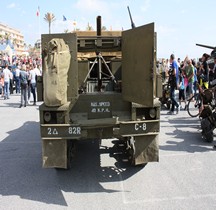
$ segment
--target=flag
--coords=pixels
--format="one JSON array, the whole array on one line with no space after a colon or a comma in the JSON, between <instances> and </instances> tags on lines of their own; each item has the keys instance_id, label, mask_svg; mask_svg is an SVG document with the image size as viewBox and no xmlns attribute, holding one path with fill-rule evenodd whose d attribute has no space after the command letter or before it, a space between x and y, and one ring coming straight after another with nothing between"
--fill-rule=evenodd
<instances>
[{"instance_id":1,"label":"flag","mask_svg":"<svg viewBox=\"0 0 216 210\"><path fill-rule=\"evenodd\" d=\"M36 13L37 16L41 15L40 14L40 9L39 5Z\"/></svg>"},{"instance_id":2,"label":"flag","mask_svg":"<svg viewBox=\"0 0 216 210\"><path fill-rule=\"evenodd\" d=\"M66 17L63 15L63 21L67 21Z\"/></svg>"}]
</instances>

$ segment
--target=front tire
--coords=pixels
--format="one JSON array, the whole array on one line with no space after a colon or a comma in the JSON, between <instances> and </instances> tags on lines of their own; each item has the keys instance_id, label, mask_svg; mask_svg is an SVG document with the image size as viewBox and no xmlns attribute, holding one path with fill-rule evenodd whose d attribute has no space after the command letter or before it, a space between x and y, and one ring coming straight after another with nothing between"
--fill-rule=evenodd
<instances>
[{"instance_id":1,"label":"front tire","mask_svg":"<svg viewBox=\"0 0 216 210\"><path fill-rule=\"evenodd\" d=\"M195 94L194 96L189 99L187 107L188 114L192 117L196 117L199 116L201 105L202 107L202 101L200 95L201 94Z\"/></svg>"}]
</instances>

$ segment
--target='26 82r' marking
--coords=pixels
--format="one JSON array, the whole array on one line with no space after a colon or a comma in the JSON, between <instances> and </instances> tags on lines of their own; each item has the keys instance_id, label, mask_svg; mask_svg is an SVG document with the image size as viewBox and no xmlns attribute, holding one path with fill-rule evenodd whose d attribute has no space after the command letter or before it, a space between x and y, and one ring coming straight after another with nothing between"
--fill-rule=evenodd
<instances>
[{"instance_id":1,"label":"'26 82r' marking","mask_svg":"<svg viewBox=\"0 0 216 210\"><path fill-rule=\"evenodd\" d=\"M81 127L68 127L67 131L65 132L68 132L69 135L81 135ZM59 135L59 133L58 128L54 128L48 127L47 130L47 134L50 135L57 135L55 136ZM61 131L60 134L61 136Z\"/></svg>"}]
</instances>

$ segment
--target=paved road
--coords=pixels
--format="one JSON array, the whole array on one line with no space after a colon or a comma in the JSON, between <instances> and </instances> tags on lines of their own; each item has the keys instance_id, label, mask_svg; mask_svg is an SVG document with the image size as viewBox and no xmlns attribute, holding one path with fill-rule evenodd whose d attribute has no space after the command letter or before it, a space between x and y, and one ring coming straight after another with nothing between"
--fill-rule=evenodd
<instances>
[{"instance_id":1,"label":"paved road","mask_svg":"<svg viewBox=\"0 0 216 210\"><path fill-rule=\"evenodd\" d=\"M19 108L20 96L13 95L10 100L4 100L0 99L0 115L1 119L0 132L0 209L4 210L13 209L23 210L38 209L44 210L49 209L73 209L100 210L105 209L110 210L115 209L163 209L167 210L172 209L192 209L196 210L211 209L216 209L216 152L212 148L213 143L206 143L202 140L199 129L199 122L197 118L191 118L183 111L174 116L168 116L165 110L161 111L160 157L160 163L150 163L144 167L138 167L134 168L119 160L121 156L115 154L116 150L111 140L103 140L101 148L99 150L97 141L83 142L78 143L78 152L72 169L68 171L51 169L42 169L41 164L41 145L39 127L38 106L29 106L25 108Z\"/></svg>"}]
</instances>

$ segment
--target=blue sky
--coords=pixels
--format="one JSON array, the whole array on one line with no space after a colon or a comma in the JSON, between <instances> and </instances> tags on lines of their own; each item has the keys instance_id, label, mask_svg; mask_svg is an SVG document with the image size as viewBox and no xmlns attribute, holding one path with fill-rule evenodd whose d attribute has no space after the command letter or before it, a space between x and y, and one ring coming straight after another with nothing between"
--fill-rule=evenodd
<instances>
[{"instance_id":1,"label":"blue sky","mask_svg":"<svg viewBox=\"0 0 216 210\"><path fill-rule=\"evenodd\" d=\"M102 24L108 29L117 30L128 30L131 26L127 9L129 5L136 26L140 26L151 22L155 22L155 30L157 33L157 57L163 57L168 58L172 52L178 57L183 58L187 55L192 58L198 58L205 52L210 53L211 50L199 47L194 44L199 43L216 46L216 38L214 38L216 33L215 21L216 1L212 0L124 0L31 0L10 0L4 1L2 0L1 5L0 22L4 23L10 26L19 29L24 35L26 44L33 44L40 37L39 33L48 33L48 24L43 20L45 13L50 12L55 14L56 20L52 26L52 33L63 33L65 29L73 30L73 21L76 21L77 25L76 27L84 31L88 23L95 28L96 16L102 15ZM36 16L38 5L40 8L40 17ZM63 22L63 14L68 20Z\"/></svg>"}]
</instances>

